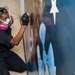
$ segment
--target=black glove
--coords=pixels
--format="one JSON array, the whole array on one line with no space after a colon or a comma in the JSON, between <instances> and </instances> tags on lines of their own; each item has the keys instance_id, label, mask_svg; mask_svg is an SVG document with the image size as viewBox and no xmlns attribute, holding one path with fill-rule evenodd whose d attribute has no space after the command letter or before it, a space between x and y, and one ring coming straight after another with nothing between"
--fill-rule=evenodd
<instances>
[{"instance_id":1,"label":"black glove","mask_svg":"<svg viewBox=\"0 0 75 75\"><path fill-rule=\"evenodd\" d=\"M28 17L27 13L24 13L21 18L21 21L22 25L26 25L27 27L29 20L29 15Z\"/></svg>"}]
</instances>

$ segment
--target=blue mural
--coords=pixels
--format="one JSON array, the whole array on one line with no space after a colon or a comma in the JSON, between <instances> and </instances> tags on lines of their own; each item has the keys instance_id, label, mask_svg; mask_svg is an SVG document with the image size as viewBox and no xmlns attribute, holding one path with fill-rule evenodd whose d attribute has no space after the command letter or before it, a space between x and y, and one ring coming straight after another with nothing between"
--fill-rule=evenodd
<instances>
[{"instance_id":1,"label":"blue mural","mask_svg":"<svg viewBox=\"0 0 75 75\"><path fill-rule=\"evenodd\" d=\"M37 16L36 17L34 21L35 25L34 25L38 33L37 32L38 37L37 37L39 41L37 43L36 41L37 49L37 55L35 59L37 65L36 68L38 65L38 69L39 75L75 75L75 57L74 59L75 55L75 20L74 22L75 18L75 0L34 0L34 11L33 15L36 15L33 17ZM46 69L44 68L47 67L47 68L48 73L45 74ZM37 24L37 19L39 20ZM43 23L43 26L40 25ZM38 26L38 30L37 28ZM47 66L46 65L47 63Z\"/></svg>"},{"instance_id":2,"label":"blue mural","mask_svg":"<svg viewBox=\"0 0 75 75\"><path fill-rule=\"evenodd\" d=\"M56 69L56 75L74 75L75 73L75 57L74 59L75 55L75 20L74 22L75 18L75 1L73 0L57 0L57 1L56 5L59 10L59 13L57 13L56 18L56 25L54 27L54 32L51 27L53 24L53 15L49 13L50 10L52 5L51 4L51 0L43 0L45 4L45 6L43 12L44 21L46 24L47 29L47 33L46 37L49 37L45 39L47 40L48 38L47 46L49 45L48 42L52 42L54 54ZM53 36L54 34L54 38Z\"/></svg>"}]
</instances>

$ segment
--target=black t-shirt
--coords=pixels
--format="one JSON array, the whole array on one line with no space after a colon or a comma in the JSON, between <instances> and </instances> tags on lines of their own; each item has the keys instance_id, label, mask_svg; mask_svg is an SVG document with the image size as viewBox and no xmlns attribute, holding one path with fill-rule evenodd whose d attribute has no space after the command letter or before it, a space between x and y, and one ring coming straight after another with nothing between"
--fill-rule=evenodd
<instances>
[{"instance_id":1,"label":"black t-shirt","mask_svg":"<svg viewBox=\"0 0 75 75\"><path fill-rule=\"evenodd\" d=\"M10 28L7 30L0 30L0 51L2 51L12 48L13 46L10 42L10 41L13 37L11 35L11 29Z\"/></svg>"}]
</instances>

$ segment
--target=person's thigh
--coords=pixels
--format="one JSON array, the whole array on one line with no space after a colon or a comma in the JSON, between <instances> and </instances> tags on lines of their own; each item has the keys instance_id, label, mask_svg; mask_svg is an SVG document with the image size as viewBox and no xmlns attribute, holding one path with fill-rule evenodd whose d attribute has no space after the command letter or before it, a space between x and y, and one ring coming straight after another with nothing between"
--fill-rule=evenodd
<instances>
[{"instance_id":1,"label":"person's thigh","mask_svg":"<svg viewBox=\"0 0 75 75\"><path fill-rule=\"evenodd\" d=\"M9 51L7 52L8 56L6 59L6 63L8 68L10 71L23 72L26 70L27 70L26 64L24 62L17 54L11 51Z\"/></svg>"},{"instance_id":2,"label":"person's thigh","mask_svg":"<svg viewBox=\"0 0 75 75\"><path fill-rule=\"evenodd\" d=\"M3 59L1 57L0 59L0 75L10 75L9 70L8 72L7 66Z\"/></svg>"}]
</instances>

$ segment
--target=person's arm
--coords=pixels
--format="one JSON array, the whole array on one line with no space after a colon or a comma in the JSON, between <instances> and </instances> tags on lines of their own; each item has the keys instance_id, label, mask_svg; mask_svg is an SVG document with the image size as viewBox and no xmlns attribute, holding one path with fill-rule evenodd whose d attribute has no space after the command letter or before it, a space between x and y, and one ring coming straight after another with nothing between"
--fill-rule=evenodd
<instances>
[{"instance_id":1,"label":"person's arm","mask_svg":"<svg viewBox=\"0 0 75 75\"><path fill-rule=\"evenodd\" d=\"M21 18L22 25L17 35L12 39L11 39L10 43L13 45L18 45L21 40L24 33L27 25L28 25L29 19L29 17L26 13L24 14L23 15Z\"/></svg>"},{"instance_id":2,"label":"person's arm","mask_svg":"<svg viewBox=\"0 0 75 75\"><path fill-rule=\"evenodd\" d=\"M17 35L12 39L11 39L10 43L14 45L18 45L20 41L21 40L23 35L26 28L27 27L22 25Z\"/></svg>"}]
</instances>

